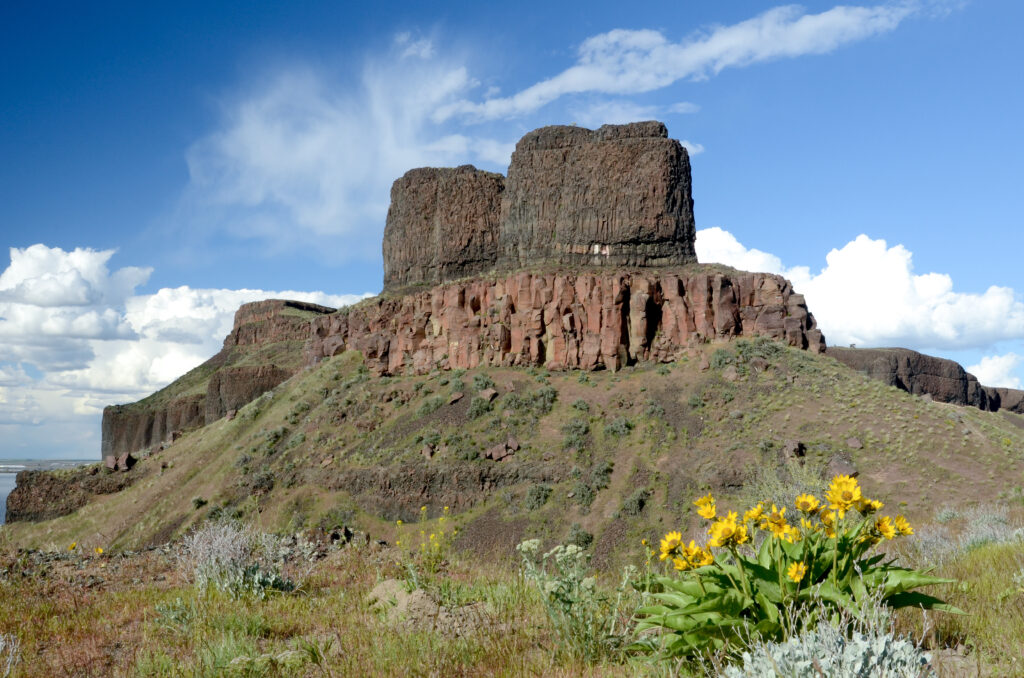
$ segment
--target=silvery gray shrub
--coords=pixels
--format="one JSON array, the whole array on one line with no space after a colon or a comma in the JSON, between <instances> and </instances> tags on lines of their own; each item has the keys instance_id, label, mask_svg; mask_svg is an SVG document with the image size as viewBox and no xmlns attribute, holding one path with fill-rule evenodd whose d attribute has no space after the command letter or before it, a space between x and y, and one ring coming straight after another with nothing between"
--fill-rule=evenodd
<instances>
[{"instance_id":1,"label":"silvery gray shrub","mask_svg":"<svg viewBox=\"0 0 1024 678\"><path fill-rule=\"evenodd\" d=\"M824 675L833 678L934 678L935 674L929 666L930 657L909 641L881 631L863 633L854 631L848 639L841 630L825 623L815 629L780 643L768 642L758 643L742 654L742 666L727 667L723 678L819 678Z\"/></svg>"}]
</instances>

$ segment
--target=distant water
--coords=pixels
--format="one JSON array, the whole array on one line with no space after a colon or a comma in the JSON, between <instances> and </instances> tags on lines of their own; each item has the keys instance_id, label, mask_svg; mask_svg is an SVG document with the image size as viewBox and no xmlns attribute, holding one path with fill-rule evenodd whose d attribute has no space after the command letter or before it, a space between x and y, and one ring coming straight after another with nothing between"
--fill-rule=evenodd
<instances>
[{"instance_id":1,"label":"distant water","mask_svg":"<svg viewBox=\"0 0 1024 678\"><path fill-rule=\"evenodd\" d=\"M12 473L0 473L0 524L5 523L6 509L6 500L8 495L15 487L16 474Z\"/></svg>"}]
</instances>

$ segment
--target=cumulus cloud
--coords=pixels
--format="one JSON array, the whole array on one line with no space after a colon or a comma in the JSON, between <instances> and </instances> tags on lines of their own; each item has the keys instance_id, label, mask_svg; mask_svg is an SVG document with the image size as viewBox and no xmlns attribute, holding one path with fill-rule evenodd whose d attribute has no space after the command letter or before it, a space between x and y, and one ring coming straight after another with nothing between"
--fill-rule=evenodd
<instances>
[{"instance_id":1,"label":"cumulus cloud","mask_svg":"<svg viewBox=\"0 0 1024 678\"><path fill-rule=\"evenodd\" d=\"M147 279L151 270L128 267L111 271L107 264L115 252L79 248L70 252L41 245L11 250L11 264L0 275L0 337L0 425L30 425L73 421L86 416L91 426L104 405L136 399L162 387L215 354L232 325L234 312L243 303L270 298L288 298L338 307L353 303L367 295L342 295L292 290L163 288L151 294L136 294L136 287Z\"/></svg>"},{"instance_id":2,"label":"cumulus cloud","mask_svg":"<svg viewBox=\"0 0 1024 678\"><path fill-rule=\"evenodd\" d=\"M938 273L915 274L911 252L899 244L890 247L885 240L863 235L826 255L826 266L815 274L806 265L787 268L777 256L745 247L727 232L717 228L698 231L696 244L698 259L704 262L718 262L744 269L779 273L789 278L806 299L829 343L839 345L852 343L861 346L903 346L925 350L989 349L998 342L1024 339L1024 304L1014 289L993 285L980 294L955 291L951 276Z\"/></svg>"},{"instance_id":3,"label":"cumulus cloud","mask_svg":"<svg viewBox=\"0 0 1024 678\"><path fill-rule=\"evenodd\" d=\"M983 385L1019 389L1024 388L1021 378L1014 373L1024 365L1024 357L1011 352L1003 355L994 355L982 357L978 364L968 366L966 370L977 377Z\"/></svg>"},{"instance_id":4,"label":"cumulus cloud","mask_svg":"<svg viewBox=\"0 0 1024 678\"><path fill-rule=\"evenodd\" d=\"M477 119L500 119L528 114L564 96L588 93L623 95L644 93L663 88L680 80L699 80L709 78L727 68L742 67L770 60L830 52L842 46L894 30L904 19L919 10L917 3L903 2L869 7L839 6L817 14L809 14L796 4L777 7L733 25L712 27L674 43L659 31L617 29L587 38L579 47L575 64L555 76L532 85L508 97L493 97L477 102L465 98L439 107L434 115L435 120L442 121L457 115Z\"/></svg>"}]
</instances>

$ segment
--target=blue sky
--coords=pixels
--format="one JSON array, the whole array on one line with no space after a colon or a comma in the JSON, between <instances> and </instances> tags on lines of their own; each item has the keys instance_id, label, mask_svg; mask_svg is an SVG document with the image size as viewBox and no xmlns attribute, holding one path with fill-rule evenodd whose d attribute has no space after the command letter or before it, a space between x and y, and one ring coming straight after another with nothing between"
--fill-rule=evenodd
<instances>
[{"instance_id":1,"label":"blue sky","mask_svg":"<svg viewBox=\"0 0 1024 678\"><path fill-rule=\"evenodd\" d=\"M858 4L705 1L644 4L578 3L3 3L0 8L0 232L11 256L0 267L0 456L98 456L101 406L135 400L216 352L239 302L287 294L339 305L381 288L380 239L391 181L414 166L464 164L504 171L514 142L526 131L545 124L596 125L656 118L691 149L700 258L784 273L805 293L830 343L904 346L957 359L987 382L1019 387L1024 377L1024 281L1020 272L1024 96L1020 83L1024 5L1014 0L915 0Z\"/></svg>"}]
</instances>

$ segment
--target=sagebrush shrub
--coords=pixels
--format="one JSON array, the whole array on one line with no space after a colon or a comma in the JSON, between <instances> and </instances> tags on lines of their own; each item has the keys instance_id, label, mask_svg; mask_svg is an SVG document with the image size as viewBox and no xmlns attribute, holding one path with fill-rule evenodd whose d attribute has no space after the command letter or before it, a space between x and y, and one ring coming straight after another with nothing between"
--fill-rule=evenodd
<instances>
[{"instance_id":1,"label":"sagebrush shrub","mask_svg":"<svg viewBox=\"0 0 1024 678\"><path fill-rule=\"evenodd\" d=\"M928 678L936 675L929 667L930 657L911 642L886 632L853 633L848 637L839 629L825 623L812 630L806 631L784 642L757 643L742 655L742 666L726 667L724 678L761 678L767 676L784 676L788 678L819 678L824 675L833 678Z\"/></svg>"}]
</instances>

